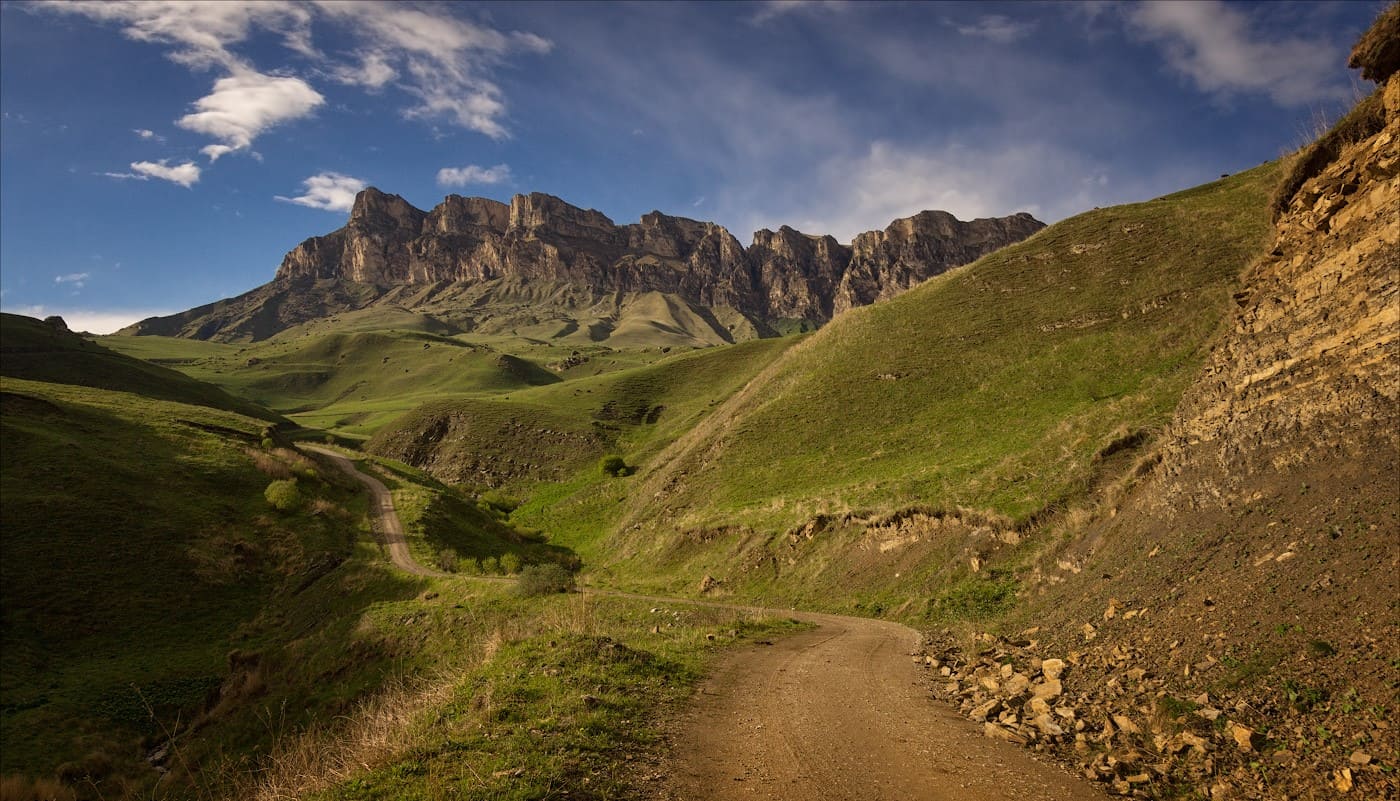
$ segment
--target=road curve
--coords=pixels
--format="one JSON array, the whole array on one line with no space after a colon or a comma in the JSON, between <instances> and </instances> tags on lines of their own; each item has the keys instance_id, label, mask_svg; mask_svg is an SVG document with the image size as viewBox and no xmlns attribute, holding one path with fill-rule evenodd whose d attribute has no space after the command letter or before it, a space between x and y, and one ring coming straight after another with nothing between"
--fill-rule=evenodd
<instances>
[{"instance_id":1,"label":"road curve","mask_svg":"<svg viewBox=\"0 0 1400 801\"><path fill-rule=\"evenodd\" d=\"M806 799L825 801L1007 801L1103 799L1103 792L1057 767L1036 761L1028 752L1007 743L986 738L980 729L931 697L921 670L910 657L919 639L912 629L890 622L840 616L797 613L792 616L818 624L815 629L729 655L701 687L688 711L675 724L660 771L664 778L656 798L671 800Z\"/></svg>"},{"instance_id":2,"label":"road curve","mask_svg":"<svg viewBox=\"0 0 1400 801\"><path fill-rule=\"evenodd\" d=\"M889 621L750 607L591 589L586 592L663 602L727 607L796 618L816 624L814 629L729 654L702 685L686 712L673 725L655 798L670 801L750 801L754 799L817 801L1084 801L1106 797L1097 788L1033 757L1018 747L984 737L980 729L931 697L925 678L909 656L919 643L916 631ZM302 444L303 448L331 458L337 467L366 484L372 495L372 524L398 568L419 576L445 576L418 563L411 556L390 493L380 481L359 471L347 457L324 447Z\"/></svg>"},{"instance_id":3,"label":"road curve","mask_svg":"<svg viewBox=\"0 0 1400 801\"><path fill-rule=\"evenodd\" d=\"M352 461L343 455L328 448L303 443L298 447L329 457L339 469L359 480L369 489L371 498L371 523L372 529L387 549L392 563L403 571L420 576L441 576L445 574L423 566L412 557L407 545L403 528L394 506L390 492L379 480L357 469Z\"/></svg>"}]
</instances>

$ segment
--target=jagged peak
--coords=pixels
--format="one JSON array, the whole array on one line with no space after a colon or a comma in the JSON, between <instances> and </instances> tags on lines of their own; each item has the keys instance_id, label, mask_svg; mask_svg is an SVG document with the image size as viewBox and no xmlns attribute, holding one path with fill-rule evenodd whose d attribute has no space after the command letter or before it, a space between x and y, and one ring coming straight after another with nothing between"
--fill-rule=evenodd
<instances>
[{"instance_id":1,"label":"jagged peak","mask_svg":"<svg viewBox=\"0 0 1400 801\"><path fill-rule=\"evenodd\" d=\"M350 221L381 221L386 217L395 221L400 225L416 225L426 214L399 195L386 193L370 185L357 194L350 213Z\"/></svg>"}]
</instances>

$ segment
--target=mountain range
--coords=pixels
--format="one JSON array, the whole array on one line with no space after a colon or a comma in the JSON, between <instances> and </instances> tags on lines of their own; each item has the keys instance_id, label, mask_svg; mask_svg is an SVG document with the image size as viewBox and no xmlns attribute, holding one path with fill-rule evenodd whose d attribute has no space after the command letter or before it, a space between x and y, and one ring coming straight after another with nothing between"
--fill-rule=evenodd
<instances>
[{"instance_id":1,"label":"mountain range","mask_svg":"<svg viewBox=\"0 0 1400 801\"><path fill-rule=\"evenodd\" d=\"M306 240L286 254L272 282L237 297L132 325L125 333L170 335L227 341L260 340L307 320L380 302L423 309L453 297L455 308L490 306L483 292L518 295L525 286L530 314L538 317L541 297L553 298L564 316L612 302L617 308L599 310L582 326L594 342L609 338L627 300L658 292L688 306L711 324L699 338L734 341L793 327L815 327L846 310L891 297L931 277L1034 234L1045 225L1027 213L963 222L944 211L926 211L859 235L847 246L828 235L811 235L786 227L756 231L747 249L721 225L651 212L636 223L619 226L599 211L581 209L546 193L517 194L509 205L486 198L451 195L430 211L419 210L401 197L369 187L358 194L344 228ZM480 315L456 320L457 330L475 330L483 323Z\"/></svg>"}]
</instances>

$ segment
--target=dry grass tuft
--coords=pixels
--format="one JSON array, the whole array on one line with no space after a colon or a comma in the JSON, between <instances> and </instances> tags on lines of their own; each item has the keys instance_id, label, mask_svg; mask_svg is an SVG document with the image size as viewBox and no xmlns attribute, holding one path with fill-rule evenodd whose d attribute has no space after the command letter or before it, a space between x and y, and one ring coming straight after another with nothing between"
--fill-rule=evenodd
<instances>
[{"instance_id":1,"label":"dry grass tuft","mask_svg":"<svg viewBox=\"0 0 1400 801\"><path fill-rule=\"evenodd\" d=\"M1362 78L1382 84L1393 74L1400 70L1400 2L1390 4L1356 43L1350 55L1348 66L1354 69L1362 69Z\"/></svg>"},{"instance_id":2,"label":"dry grass tuft","mask_svg":"<svg viewBox=\"0 0 1400 801\"><path fill-rule=\"evenodd\" d=\"M282 480L293 477L293 472L289 465L271 452L248 448L245 452L259 471L272 478Z\"/></svg>"},{"instance_id":3,"label":"dry grass tuft","mask_svg":"<svg viewBox=\"0 0 1400 801\"><path fill-rule=\"evenodd\" d=\"M400 679L329 726L318 726L278 742L261 770L240 777L228 798L244 801L291 801L334 786L364 772L388 763L410 748L417 733L417 724L428 711L441 706L451 699L456 683L454 678L440 677L432 680Z\"/></svg>"},{"instance_id":4,"label":"dry grass tuft","mask_svg":"<svg viewBox=\"0 0 1400 801\"><path fill-rule=\"evenodd\" d=\"M76 797L74 791L56 779L48 778L33 779L15 775L7 775L0 779L0 801L75 801Z\"/></svg>"},{"instance_id":5,"label":"dry grass tuft","mask_svg":"<svg viewBox=\"0 0 1400 801\"><path fill-rule=\"evenodd\" d=\"M1345 148L1379 133L1385 126L1385 113L1382 97L1382 90L1378 87L1311 144L1303 148L1295 157L1271 199L1270 208L1275 222L1283 215L1302 186L1338 159Z\"/></svg>"}]
</instances>

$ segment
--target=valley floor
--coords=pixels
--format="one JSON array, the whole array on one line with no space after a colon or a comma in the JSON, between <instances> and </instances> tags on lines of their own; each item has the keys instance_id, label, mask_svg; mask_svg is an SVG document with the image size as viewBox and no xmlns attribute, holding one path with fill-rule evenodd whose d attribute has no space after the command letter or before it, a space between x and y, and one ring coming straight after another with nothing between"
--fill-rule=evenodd
<instances>
[{"instance_id":1,"label":"valley floor","mask_svg":"<svg viewBox=\"0 0 1400 801\"><path fill-rule=\"evenodd\" d=\"M667 754L648 778L663 780L651 796L659 801L813 798L835 801L878 798L887 801L1011 801L1015 799L1090 799L1104 797L1098 789L1006 742L989 739L949 707L933 700L916 662L920 635L898 623L836 615L790 612L791 617L814 626L809 630L737 651L702 685L685 714L671 721ZM343 455L313 446L371 489L374 527L387 544L395 566L415 575L437 575L409 554L390 495L378 481L358 471ZM684 599L654 598L658 603L727 606ZM641 597L602 590L584 590L591 594ZM782 612L733 606L738 611Z\"/></svg>"}]
</instances>

